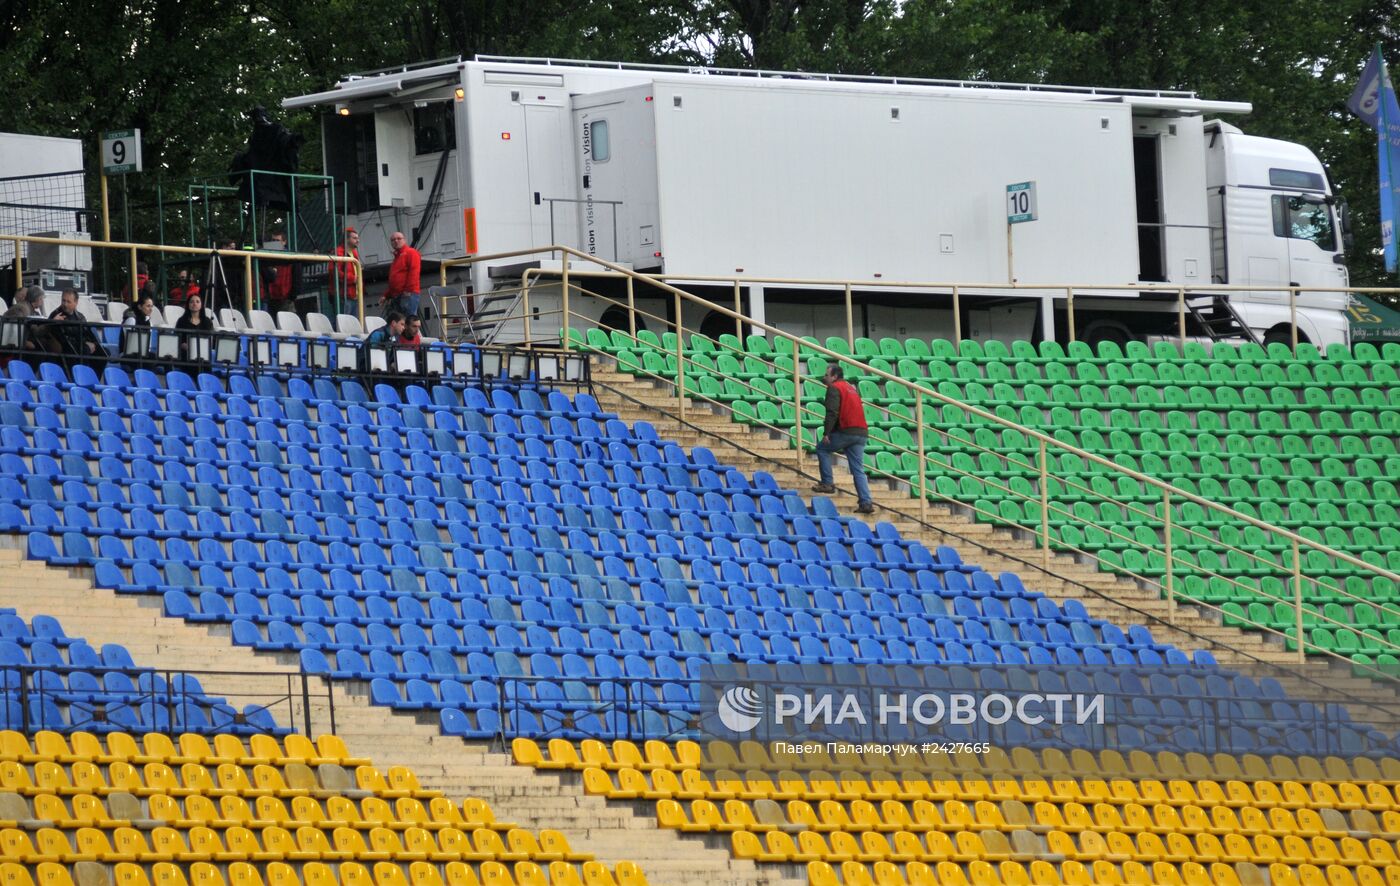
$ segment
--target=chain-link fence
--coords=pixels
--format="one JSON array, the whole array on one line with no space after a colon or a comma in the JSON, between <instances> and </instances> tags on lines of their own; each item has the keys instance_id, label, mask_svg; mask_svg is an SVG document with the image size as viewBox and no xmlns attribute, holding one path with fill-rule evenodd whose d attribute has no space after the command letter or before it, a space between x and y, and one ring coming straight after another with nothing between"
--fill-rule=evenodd
<instances>
[{"instance_id":1,"label":"chain-link fence","mask_svg":"<svg viewBox=\"0 0 1400 886\"><path fill-rule=\"evenodd\" d=\"M0 235L29 235L47 232L90 232L90 218L86 203L83 170L0 178ZM14 243L0 240L0 265L11 265L14 257Z\"/></svg>"}]
</instances>

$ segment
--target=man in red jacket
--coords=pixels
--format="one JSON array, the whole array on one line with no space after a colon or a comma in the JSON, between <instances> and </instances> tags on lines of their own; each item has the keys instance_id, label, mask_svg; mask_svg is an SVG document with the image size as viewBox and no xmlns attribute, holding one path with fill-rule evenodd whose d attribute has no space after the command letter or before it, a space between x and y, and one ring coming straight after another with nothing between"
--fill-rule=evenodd
<instances>
[{"instance_id":1,"label":"man in red jacket","mask_svg":"<svg viewBox=\"0 0 1400 886\"><path fill-rule=\"evenodd\" d=\"M832 456L836 453L845 453L858 499L857 514L874 514L874 508L863 463L863 458L868 436L868 427L864 414L862 401L854 386L845 380L840 363L834 363L829 367L823 379L827 387L825 402L826 413L823 436L816 448L821 483L813 487L814 492L829 494L836 492L833 482Z\"/></svg>"},{"instance_id":2,"label":"man in red jacket","mask_svg":"<svg viewBox=\"0 0 1400 886\"><path fill-rule=\"evenodd\" d=\"M384 311L397 310L406 317L418 315L421 289L420 284L421 258L419 251L408 245L403 232L394 232L389 239L395 256L389 270L389 282L382 301Z\"/></svg>"}]
</instances>

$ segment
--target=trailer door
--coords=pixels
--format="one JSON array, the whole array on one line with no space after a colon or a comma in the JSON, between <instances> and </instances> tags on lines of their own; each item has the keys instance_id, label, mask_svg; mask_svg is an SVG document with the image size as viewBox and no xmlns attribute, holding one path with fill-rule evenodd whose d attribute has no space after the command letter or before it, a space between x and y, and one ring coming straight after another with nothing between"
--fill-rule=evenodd
<instances>
[{"instance_id":1,"label":"trailer door","mask_svg":"<svg viewBox=\"0 0 1400 886\"><path fill-rule=\"evenodd\" d=\"M618 232L618 215L624 204L623 165L613 159L614 135L623 103L621 99L614 99L580 108L576 102L574 123L581 202L576 209L581 238L579 248L588 253L610 261L621 260Z\"/></svg>"},{"instance_id":2,"label":"trailer door","mask_svg":"<svg viewBox=\"0 0 1400 886\"><path fill-rule=\"evenodd\" d=\"M522 103L524 108L532 245L539 247L559 243L572 244L577 240L572 199L574 195L571 179L567 131L567 111L562 105Z\"/></svg>"}]
</instances>

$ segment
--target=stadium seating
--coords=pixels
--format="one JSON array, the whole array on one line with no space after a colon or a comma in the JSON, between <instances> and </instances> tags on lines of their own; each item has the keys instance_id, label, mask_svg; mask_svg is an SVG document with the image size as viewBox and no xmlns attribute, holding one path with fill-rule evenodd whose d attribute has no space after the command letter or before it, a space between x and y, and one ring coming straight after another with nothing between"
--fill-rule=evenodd
<instances>
[{"instance_id":1,"label":"stadium seating","mask_svg":"<svg viewBox=\"0 0 1400 886\"><path fill-rule=\"evenodd\" d=\"M29 624L8 609L0 609L0 729L108 732L139 731L248 734L281 731L266 708L252 704L239 711L222 699L206 695L197 677L186 673L167 677L149 667L138 667L124 647L111 643L96 651L84 639L67 636L58 620L42 615Z\"/></svg>"},{"instance_id":2,"label":"stadium seating","mask_svg":"<svg viewBox=\"0 0 1400 886\"><path fill-rule=\"evenodd\" d=\"M6 884L115 884L119 886L302 884L309 886L366 886L371 883L407 886L478 886L483 883L596 886L645 886L646 880L634 864L623 862L612 872L586 853L575 851L561 832L546 829L536 834L495 818L488 804L472 797L457 803L435 791L423 789L412 771L398 766L382 773L368 760L351 758L338 738L255 735L246 743L229 733L216 736L212 744L197 733L146 735L141 742L119 732L102 739L90 733L37 732L31 741L17 732L0 733L0 877Z\"/></svg>"},{"instance_id":3,"label":"stadium seating","mask_svg":"<svg viewBox=\"0 0 1400 886\"><path fill-rule=\"evenodd\" d=\"M326 378L73 370L11 363L0 400L0 531L23 534L31 558L91 570L95 581L120 593L158 595L170 617L229 625L235 643L299 655L305 672L368 683L372 702L437 716L445 732L471 739L514 737L520 762L579 773L586 792L654 803L661 822L684 831L725 833L735 853L762 861L807 864L811 882L1261 882L1259 867L1277 882L1390 882L1400 875L1382 847L1400 831L1394 737L1355 721L1338 705L1287 697L1278 682L1244 677L1158 641L1142 626L1116 627L1027 589L1014 574L990 575L945 546L934 550L838 513L826 498L809 505L765 475L744 476L699 448L689 452L601 412L591 396L523 388L395 387ZM72 791L40 790L36 765L3 766L42 752L0 740L0 780L9 775L25 809L0 797L0 840L20 863L179 864L192 883L212 882L208 865L227 863L226 882L408 882L643 883L631 867L610 873L557 845L424 793L405 772L381 777L334 746L252 737L246 754L275 761L213 772L210 806L181 777L106 771L78 810L78 759L66 764ZM855 777L836 759L775 779L785 762L735 756L731 776L700 769L696 745L676 740L695 728L697 676L725 661L782 674L802 665L883 673L895 681L951 672L988 687L1023 678L1134 700L1095 741L1112 741L1116 756L1071 747L1081 733L1016 732L1000 754L927 758L921 781ZM225 731L202 759L244 758ZM572 744L569 740L626 735L667 741ZM203 755L194 735L170 740L178 756ZM60 797L65 817L42 816L38 794ZM177 832L166 863L153 838L160 827ZM168 868L150 868L151 883L180 885ZM118 882L144 886L134 868L112 869ZM115 732L95 754L133 746ZM374 865L409 863L407 875ZM543 749L528 739L562 735ZM1209 721L1222 712L1240 728Z\"/></svg>"},{"instance_id":4,"label":"stadium seating","mask_svg":"<svg viewBox=\"0 0 1400 886\"><path fill-rule=\"evenodd\" d=\"M686 453L641 422L632 428L599 412L591 396L518 389L363 387L355 381L199 376L109 368L101 381L44 367L36 378L12 363L0 417L0 530L28 533L29 556L55 564L91 567L97 584L125 593L158 594L172 617L229 624L235 644L298 654L306 673L368 682L372 700L403 710L436 712L445 731L462 737L676 735L694 728L700 669L719 660L773 667L813 664L915 669L924 664L963 665L972 682L1007 679L995 666L1027 667L1031 679L1143 701L1122 712L1119 747L1186 750L1223 740L1241 752L1387 752L1394 738L1355 722L1339 706L1287 700L1278 685L1215 672L1213 658L1159 644L1141 625L1124 630L1026 589L1014 574L989 575L945 547L932 552L883 523L873 529L819 498L812 509L761 473L751 478L718 464L707 449ZM1029 746L1052 737L1017 734Z\"/></svg>"},{"instance_id":5,"label":"stadium seating","mask_svg":"<svg viewBox=\"0 0 1400 886\"><path fill-rule=\"evenodd\" d=\"M772 758L760 743L710 746L711 759L728 748L733 769L700 769L701 747L648 742L643 752L630 742L550 742L547 751L528 739L514 740L516 761L539 768L578 771L588 792L630 802L652 801L661 826L727 839L735 855L762 863L805 863L811 884L848 884L899 883L1114 884L1381 884L1400 880L1400 864L1394 840L1400 825L1400 760L1288 758L1190 754L1044 753L931 754L893 773L884 759L814 755L788 759Z\"/></svg>"},{"instance_id":6,"label":"stadium seating","mask_svg":"<svg viewBox=\"0 0 1400 886\"><path fill-rule=\"evenodd\" d=\"M854 350L833 336L825 347L1024 426L1392 571L1400 570L1400 499L1394 479L1400 475L1400 385L1397 380L1400 345L1317 348L1301 344L1296 357L1284 345L1188 345L1103 344L1096 353L1082 343L1013 344L857 338ZM1292 600L1287 543L1241 521L1184 502L1173 510L1181 595L1223 607L1234 623L1266 626L1296 638L1296 616L1280 599ZM926 408L930 436L928 481L939 497L974 504L983 520L1040 526L1037 448L1024 434L979 422L954 407ZM1094 551L1104 566L1161 581L1166 573L1160 532L1128 507L1152 514L1162 496L1130 478L1115 478L1076 455L1051 458L1052 539L1062 548ZM1317 553L1305 554L1304 573L1322 584L1306 586L1308 639L1315 647L1399 668L1392 644L1400 643L1400 587ZM794 424L791 342L721 335L717 342L693 335L686 350L687 390L730 407L735 421L791 428ZM885 475L911 480L919 474L912 402L906 390L868 375L856 381L873 427L868 455ZM622 370L675 379L675 335L608 333L596 329L572 335L576 344L615 356ZM806 354L803 402L816 410L803 418L809 445L821 421L823 356ZM1356 604L1330 590L1337 588L1383 605ZM1244 551L1272 560L1276 569L1247 558ZM1196 563L1212 575L1189 574Z\"/></svg>"}]
</instances>

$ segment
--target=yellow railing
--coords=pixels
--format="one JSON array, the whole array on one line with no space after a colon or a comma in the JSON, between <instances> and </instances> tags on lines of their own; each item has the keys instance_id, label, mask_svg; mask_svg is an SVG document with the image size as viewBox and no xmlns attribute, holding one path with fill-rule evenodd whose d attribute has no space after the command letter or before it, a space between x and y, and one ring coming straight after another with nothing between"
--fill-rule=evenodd
<instances>
[{"instance_id":1,"label":"yellow railing","mask_svg":"<svg viewBox=\"0 0 1400 886\"><path fill-rule=\"evenodd\" d=\"M138 256L143 253L208 256L215 255L242 260L245 313L253 311L255 287L254 263L257 259L279 262L327 263L328 269L333 269L336 264L353 264L356 269L356 299L361 325L364 321L363 267L355 256L323 255L304 253L218 249L205 249L181 246L94 240L83 240L22 235L0 235L0 242L11 242L14 247L14 281L16 289L22 287L23 267L21 243L57 245L122 251L127 258L130 284L129 291L132 298L137 297L135 282L138 278Z\"/></svg>"},{"instance_id":2,"label":"yellow railing","mask_svg":"<svg viewBox=\"0 0 1400 886\"><path fill-rule=\"evenodd\" d=\"M1357 624L1306 608L1308 598L1374 607L1378 622L1400 622L1400 606L1377 595L1356 593L1328 573L1351 571L1367 585L1400 582L1399 573L1117 463L996 412L964 402L745 316L738 310L703 299L669 283L561 245L444 262L442 276L453 266L530 255L559 257L559 269L532 273L557 275L558 308L534 316L559 315L562 329L594 323L579 307L579 299L593 299L628 312L626 339L635 345L639 372L674 386L677 412L683 419L690 399L707 400L727 408L730 401L701 391L702 375L712 375L757 400L759 414L744 420L787 437L795 447L799 468L814 439L803 427L820 425L821 413L807 404L821 396L804 395L803 386L820 376L811 361L837 362L897 393L907 410L869 403L878 415L895 416L909 425L898 441L893 430L883 442L910 470L901 475L866 462L871 475L903 483L918 502L918 517L927 522L929 501L946 501L1034 538L1044 570L1053 570L1052 551L1059 550L1096 559L1100 567L1159 589L1167 601L1169 623L1176 623L1182 602L1217 611L1222 617L1288 640L1301 661L1309 651L1345 659L1357 669L1381 677L1397 676L1390 668L1370 667L1310 641L1310 625L1357 630ZM739 348L705 339L718 352L781 375L781 394L703 365L685 348L684 308L687 304L734 319ZM1292 621L1284 630L1208 601L1191 589L1212 583L1238 590L1241 601L1285 605ZM774 357L761 358L742 349L744 328L764 333L773 344ZM605 276L625 280L625 295L614 296L582 288L579 279ZM670 318L637 307L639 292L669 302ZM1400 655L1400 645L1378 635L1371 638L1377 654ZM1091 515L1060 500L1056 487L1091 507ZM567 347L597 350L583 337L563 336ZM1208 520L1181 520L1179 510L1196 506ZM523 280L525 319L531 318L530 282ZM1067 457L1085 468L1080 475L1063 474ZM1019 504L1016 516L994 506L997 499ZM666 332L653 342L645 337L649 322ZM1115 508L1122 519L1103 521L1102 506ZM934 411L942 413L944 428L930 422ZM1226 527L1233 527L1232 541L1216 536ZM1151 504L1129 493L1136 485ZM1006 439L1024 441L1007 452ZM1244 530L1255 530L1255 541L1246 541ZM1204 554L1217 561L1214 566L1200 562ZM979 457L968 465L968 449ZM1123 553L1109 558L1105 548Z\"/></svg>"}]
</instances>

